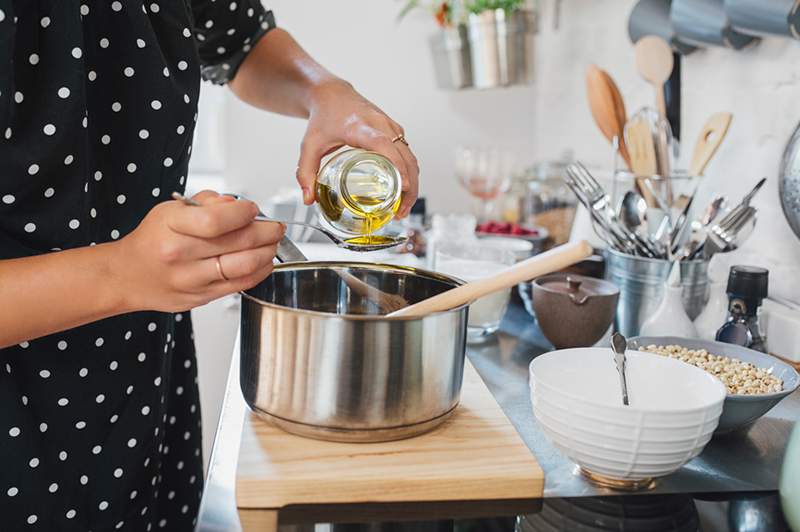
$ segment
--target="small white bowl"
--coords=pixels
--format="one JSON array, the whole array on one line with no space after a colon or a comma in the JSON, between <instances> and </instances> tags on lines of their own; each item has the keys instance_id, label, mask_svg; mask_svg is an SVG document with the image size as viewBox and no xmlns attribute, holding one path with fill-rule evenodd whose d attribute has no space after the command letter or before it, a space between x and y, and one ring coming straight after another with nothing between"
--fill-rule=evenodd
<instances>
[{"instance_id":1,"label":"small white bowl","mask_svg":"<svg viewBox=\"0 0 800 532\"><path fill-rule=\"evenodd\" d=\"M580 466L583 472L600 483L621 489L634 489L651 484L654 478L668 475L699 454L710 439L717 426L725 397L725 388L718 379L698 368L658 355L633 351L627 352L627 378L630 406L622 405L619 379L611 350L606 348L578 348L551 352L535 358L530 365L531 400L537 421L556 447Z\"/></svg>"}]
</instances>

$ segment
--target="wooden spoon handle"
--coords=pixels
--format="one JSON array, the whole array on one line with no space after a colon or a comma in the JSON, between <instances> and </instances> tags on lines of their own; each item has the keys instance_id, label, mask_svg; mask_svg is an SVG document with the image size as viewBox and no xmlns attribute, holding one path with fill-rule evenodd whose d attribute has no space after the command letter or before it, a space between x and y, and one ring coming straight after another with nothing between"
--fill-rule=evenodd
<instances>
[{"instance_id":1,"label":"wooden spoon handle","mask_svg":"<svg viewBox=\"0 0 800 532\"><path fill-rule=\"evenodd\" d=\"M724 139L731 123L733 117L731 113L725 112L721 112L713 115L706 121L700 133L694 149L689 170L690 176L697 176L702 175L706 167Z\"/></svg>"},{"instance_id":2,"label":"wooden spoon handle","mask_svg":"<svg viewBox=\"0 0 800 532\"><path fill-rule=\"evenodd\" d=\"M542 275L560 270L592 255L592 247L584 240L559 246L544 253L537 255L510 267L497 275L465 284L394 312L387 315L387 317L420 317L433 313L448 310L468 303L496 291L510 288L521 282L527 281Z\"/></svg>"}]
</instances>

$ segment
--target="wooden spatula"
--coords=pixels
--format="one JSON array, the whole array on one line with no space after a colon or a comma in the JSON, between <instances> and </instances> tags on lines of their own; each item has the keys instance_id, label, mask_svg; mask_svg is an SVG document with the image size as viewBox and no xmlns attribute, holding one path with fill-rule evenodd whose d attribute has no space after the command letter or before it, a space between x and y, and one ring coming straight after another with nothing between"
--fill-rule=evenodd
<instances>
[{"instance_id":1,"label":"wooden spatula","mask_svg":"<svg viewBox=\"0 0 800 532\"><path fill-rule=\"evenodd\" d=\"M612 143L615 136L619 140L619 152L626 164L630 169L630 158L623 135L624 126L627 120L627 116L624 101L617 86L607 72L594 65L589 65L586 72L586 83L587 95L591 112L596 123L603 134Z\"/></svg>"},{"instance_id":2,"label":"wooden spatula","mask_svg":"<svg viewBox=\"0 0 800 532\"><path fill-rule=\"evenodd\" d=\"M697 176L702 175L706 167L724 139L732 121L733 115L727 112L719 112L711 116L704 125L698 137L692 157L689 172L691 176Z\"/></svg>"},{"instance_id":3,"label":"wooden spatula","mask_svg":"<svg viewBox=\"0 0 800 532\"><path fill-rule=\"evenodd\" d=\"M593 248L584 240L559 246L541 254L537 255L508 268L494 276L467 283L389 314L386 317L420 317L454 308L469 303L493 292L510 288L522 282L527 281L545 274L560 270L591 256Z\"/></svg>"}]
</instances>

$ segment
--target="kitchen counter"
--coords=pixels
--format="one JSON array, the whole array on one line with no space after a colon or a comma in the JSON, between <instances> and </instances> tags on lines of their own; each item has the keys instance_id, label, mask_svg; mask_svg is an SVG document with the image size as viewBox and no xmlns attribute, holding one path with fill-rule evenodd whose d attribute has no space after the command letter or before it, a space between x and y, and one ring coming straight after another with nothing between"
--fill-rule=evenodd
<instances>
[{"instance_id":1,"label":"kitchen counter","mask_svg":"<svg viewBox=\"0 0 800 532\"><path fill-rule=\"evenodd\" d=\"M275 528L278 523L370 522L507 516L487 530L513 530L514 515L548 513L555 508L562 512L583 512L568 501L575 497L593 497L599 502L608 500L623 514L629 497L621 498L619 493L593 485L576 472L576 467L553 447L538 428L531 409L527 382L529 361L550 349L532 319L518 301L510 306L498 335L484 344L469 347L468 356L527 446L535 455L545 473L544 498L553 501L542 506L542 501L458 502L444 504L346 505L285 508L278 513L253 510L237 512L234 494L236 464L246 408L238 386L238 341L234 350L226 397L209 466L209 473L197 528L204 531ZM733 513L749 504L760 504L765 519L779 519L780 511L774 503L784 450L794 421L800 417L800 395L796 392L787 398L751 427L747 432L713 439L701 455L672 475L659 480L644 498L673 494L703 494L702 498L717 501L692 503L701 515L705 512L719 524L705 530L721 530L728 511Z\"/></svg>"}]
</instances>

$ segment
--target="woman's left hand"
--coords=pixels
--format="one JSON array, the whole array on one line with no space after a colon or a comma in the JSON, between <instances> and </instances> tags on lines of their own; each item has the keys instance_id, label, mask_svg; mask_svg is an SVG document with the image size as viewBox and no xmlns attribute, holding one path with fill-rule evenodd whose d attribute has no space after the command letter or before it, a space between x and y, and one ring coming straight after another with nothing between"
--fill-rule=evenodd
<instances>
[{"instance_id":1,"label":"woman's left hand","mask_svg":"<svg viewBox=\"0 0 800 532\"><path fill-rule=\"evenodd\" d=\"M404 140L404 129L373 104L354 90L349 83L338 79L325 82L313 89L308 126L301 145L301 151L297 172L297 179L303 191L304 203L311 204L315 199L315 182L322 157L344 145L361 148L380 153L389 159L398 169L402 178L402 199L397 215L398 219L407 216L417 198L419 168L416 158Z\"/></svg>"}]
</instances>

